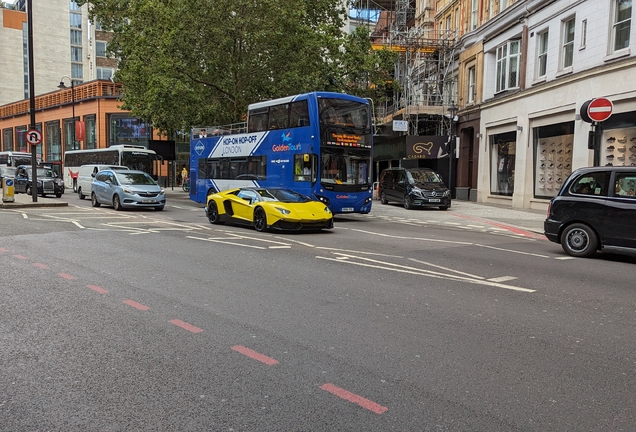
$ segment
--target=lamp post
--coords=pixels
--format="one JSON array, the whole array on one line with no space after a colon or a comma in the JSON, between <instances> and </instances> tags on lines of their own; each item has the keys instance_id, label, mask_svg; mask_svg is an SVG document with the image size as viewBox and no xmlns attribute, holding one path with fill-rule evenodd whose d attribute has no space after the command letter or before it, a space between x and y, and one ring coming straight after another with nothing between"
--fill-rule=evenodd
<instances>
[{"instance_id":1,"label":"lamp post","mask_svg":"<svg viewBox=\"0 0 636 432\"><path fill-rule=\"evenodd\" d=\"M448 110L450 114L450 128L448 148L449 162L449 183L448 187L451 192L451 198L452 196L452 190L453 176L452 172L453 162L453 157L455 152L455 148L456 138L453 132L453 128L456 114L458 112L458 108L451 100L451 104Z\"/></svg>"},{"instance_id":2,"label":"lamp post","mask_svg":"<svg viewBox=\"0 0 636 432\"><path fill-rule=\"evenodd\" d=\"M76 150L75 146L76 144L75 136L76 132L75 106L74 87L74 83L72 79L67 76L63 76L61 80L57 87L61 89L65 89L67 88L63 82L64 78L68 78L71 84L71 87L72 109L73 124L72 129L72 150Z\"/></svg>"}]
</instances>

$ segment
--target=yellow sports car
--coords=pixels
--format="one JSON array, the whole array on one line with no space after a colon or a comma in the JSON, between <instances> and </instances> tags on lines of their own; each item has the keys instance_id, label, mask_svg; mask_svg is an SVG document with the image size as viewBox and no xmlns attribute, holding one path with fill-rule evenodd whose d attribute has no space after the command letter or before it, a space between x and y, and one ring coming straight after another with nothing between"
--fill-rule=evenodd
<instances>
[{"instance_id":1,"label":"yellow sports car","mask_svg":"<svg viewBox=\"0 0 636 432\"><path fill-rule=\"evenodd\" d=\"M211 224L220 224L226 222L232 222L245 225L251 225L260 232L270 229L295 231L329 229L333 228L333 216L329 208L319 201L315 200L289 189L279 188L241 188L208 195L205 211Z\"/></svg>"}]
</instances>

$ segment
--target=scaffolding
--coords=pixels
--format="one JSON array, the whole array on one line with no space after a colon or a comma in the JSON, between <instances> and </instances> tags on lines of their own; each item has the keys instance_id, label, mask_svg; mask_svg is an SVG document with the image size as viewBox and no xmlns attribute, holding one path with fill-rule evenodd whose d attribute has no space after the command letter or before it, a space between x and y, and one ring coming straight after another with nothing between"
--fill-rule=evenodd
<instances>
[{"instance_id":1,"label":"scaffolding","mask_svg":"<svg viewBox=\"0 0 636 432\"><path fill-rule=\"evenodd\" d=\"M399 90L393 93L388 101L376 105L374 116L376 126L384 127L391 126L393 120L407 120L409 125L408 135L439 135L450 134L452 123L448 109L456 101L457 85L454 64L456 39L455 32L448 29L435 29L433 0L351 0L351 8L360 20L372 21L371 16L375 19L375 27L371 32L373 49L387 49L398 53L399 57L394 67L394 80L399 86ZM416 16L416 7L419 3L420 7Z\"/></svg>"}]
</instances>

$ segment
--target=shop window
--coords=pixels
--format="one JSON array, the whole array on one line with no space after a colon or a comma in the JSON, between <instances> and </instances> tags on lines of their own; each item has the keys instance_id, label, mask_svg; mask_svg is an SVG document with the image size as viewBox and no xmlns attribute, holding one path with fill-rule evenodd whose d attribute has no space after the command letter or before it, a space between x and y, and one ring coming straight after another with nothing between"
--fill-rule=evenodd
<instances>
[{"instance_id":1,"label":"shop window","mask_svg":"<svg viewBox=\"0 0 636 432\"><path fill-rule=\"evenodd\" d=\"M13 141L13 130L10 128L5 128L7 129L3 129L2 146L2 150L5 151L12 151L14 150Z\"/></svg>"},{"instance_id":2,"label":"shop window","mask_svg":"<svg viewBox=\"0 0 636 432\"><path fill-rule=\"evenodd\" d=\"M603 142L601 145L601 157L600 164L608 166L636 166L636 127L621 127L623 128L606 129L603 134Z\"/></svg>"},{"instance_id":3,"label":"shop window","mask_svg":"<svg viewBox=\"0 0 636 432\"><path fill-rule=\"evenodd\" d=\"M85 142L85 149L96 149L96 124L95 115L91 115L89 116L84 116L85 128L85 135L86 133Z\"/></svg>"},{"instance_id":4,"label":"shop window","mask_svg":"<svg viewBox=\"0 0 636 432\"><path fill-rule=\"evenodd\" d=\"M533 128L534 146L534 196L538 198L550 198L556 196L564 182L572 172L572 158L574 135L574 122L567 122L557 124Z\"/></svg>"},{"instance_id":5,"label":"shop window","mask_svg":"<svg viewBox=\"0 0 636 432\"><path fill-rule=\"evenodd\" d=\"M61 160L62 153L61 150L60 124L59 119L55 121L47 122L45 124L45 145L46 157L48 161L57 161Z\"/></svg>"},{"instance_id":6,"label":"shop window","mask_svg":"<svg viewBox=\"0 0 636 432\"><path fill-rule=\"evenodd\" d=\"M148 138L151 134L150 126L141 120L124 114L109 114L108 119L109 123L108 138L109 146L114 145L126 145L124 144L140 145L144 147L148 147Z\"/></svg>"},{"instance_id":7,"label":"shop window","mask_svg":"<svg viewBox=\"0 0 636 432\"><path fill-rule=\"evenodd\" d=\"M612 26L611 35L612 38L611 43L612 52L620 50L629 47L630 41L632 6L632 0L613 0Z\"/></svg>"},{"instance_id":8,"label":"shop window","mask_svg":"<svg viewBox=\"0 0 636 432\"><path fill-rule=\"evenodd\" d=\"M27 129L26 125L22 125L24 126L19 126L15 127L15 151L24 152L30 152L26 139L26 133Z\"/></svg>"},{"instance_id":9,"label":"shop window","mask_svg":"<svg viewBox=\"0 0 636 432\"><path fill-rule=\"evenodd\" d=\"M294 181L312 182L313 184L316 180L317 166L317 159L316 155L312 154L294 154Z\"/></svg>"},{"instance_id":10,"label":"shop window","mask_svg":"<svg viewBox=\"0 0 636 432\"><path fill-rule=\"evenodd\" d=\"M562 41L561 64L561 69L565 69L571 67L573 63L574 42L575 26L575 17L562 22Z\"/></svg>"},{"instance_id":11,"label":"shop window","mask_svg":"<svg viewBox=\"0 0 636 432\"><path fill-rule=\"evenodd\" d=\"M514 189L515 167L516 145L516 132L508 132L510 133L498 134L490 136L491 148L491 194L495 195L512 196Z\"/></svg>"}]
</instances>

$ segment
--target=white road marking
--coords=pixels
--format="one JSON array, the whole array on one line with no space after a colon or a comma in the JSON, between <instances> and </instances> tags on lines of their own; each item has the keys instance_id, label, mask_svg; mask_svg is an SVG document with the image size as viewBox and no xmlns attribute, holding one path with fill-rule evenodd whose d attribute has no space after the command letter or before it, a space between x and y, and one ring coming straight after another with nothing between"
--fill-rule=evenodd
<instances>
[{"instance_id":1,"label":"white road marking","mask_svg":"<svg viewBox=\"0 0 636 432\"><path fill-rule=\"evenodd\" d=\"M85 229L86 228L79 223L75 221L72 221L72 223L81 229Z\"/></svg>"},{"instance_id":2,"label":"white road marking","mask_svg":"<svg viewBox=\"0 0 636 432\"><path fill-rule=\"evenodd\" d=\"M388 237L396 239L400 239L419 240L423 241L443 243L463 245L474 245L470 242L463 242L444 240L416 237L411 237L397 236L385 234L370 232L370 231L355 229L351 229L353 231L384 237Z\"/></svg>"},{"instance_id":3,"label":"white road marking","mask_svg":"<svg viewBox=\"0 0 636 432\"><path fill-rule=\"evenodd\" d=\"M316 247L316 249L326 250L331 251L345 252L350 253L368 255L373 255L386 257L399 258L404 258L401 256L391 255L379 253L369 252L360 251L356 251L341 249L326 247Z\"/></svg>"},{"instance_id":4,"label":"white road marking","mask_svg":"<svg viewBox=\"0 0 636 432\"><path fill-rule=\"evenodd\" d=\"M317 259L321 259L331 261L366 267L376 268L376 269L393 271L403 273L412 274L434 278L441 279L451 280L473 284L500 288L522 292L533 293L535 290L506 285L500 283L461 277L450 275L445 275L438 273L424 270L401 266L390 263L385 263L376 261L376 264L372 264L361 262L356 262L349 260L344 261L337 258L335 258L316 256ZM349 257L352 258L360 258L358 257ZM371 262L375 260L367 260Z\"/></svg>"},{"instance_id":5,"label":"white road marking","mask_svg":"<svg viewBox=\"0 0 636 432\"><path fill-rule=\"evenodd\" d=\"M491 278L487 279L488 281L495 282L503 282L518 279L517 277L509 276L501 276L503 277Z\"/></svg>"},{"instance_id":6,"label":"white road marking","mask_svg":"<svg viewBox=\"0 0 636 432\"><path fill-rule=\"evenodd\" d=\"M232 242L224 241L219 240L210 238L206 239L207 238L201 238L192 236L188 236L185 238L189 238L197 240L207 241L238 246L263 250L267 249L267 248L260 246L249 245Z\"/></svg>"},{"instance_id":7,"label":"white road marking","mask_svg":"<svg viewBox=\"0 0 636 432\"><path fill-rule=\"evenodd\" d=\"M545 255L538 254L513 250L501 248L496 247L492 246L477 244L474 245L476 246L491 249L507 252L510 252L525 255L534 256L544 258L550 258L549 256Z\"/></svg>"},{"instance_id":8,"label":"white road marking","mask_svg":"<svg viewBox=\"0 0 636 432\"><path fill-rule=\"evenodd\" d=\"M291 248L291 245L286 245L288 246L270 246L267 248L272 249L281 249L285 248L287 249Z\"/></svg>"},{"instance_id":9,"label":"white road marking","mask_svg":"<svg viewBox=\"0 0 636 432\"><path fill-rule=\"evenodd\" d=\"M569 256L565 257L556 257L553 259L558 260L570 260L577 259L576 257L572 257Z\"/></svg>"},{"instance_id":10,"label":"white road marking","mask_svg":"<svg viewBox=\"0 0 636 432\"><path fill-rule=\"evenodd\" d=\"M28 219L28 215L26 213L22 213L22 215L24 219Z\"/></svg>"},{"instance_id":11,"label":"white road marking","mask_svg":"<svg viewBox=\"0 0 636 432\"><path fill-rule=\"evenodd\" d=\"M466 276L477 279L486 279L483 277L459 271L445 267L438 265L418 260L413 258L409 258L409 260L422 264L428 265L433 267L452 272Z\"/></svg>"},{"instance_id":12,"label":"white road marking","mask_svg":"<svg viewBox=\"0 0 636 432\"><path fill-rule=\"evenodd\" d=\"M316 246L308 243L307 243L296 240L290 239L285 238L285 240L302 245L308 247L314 247ZM281 239L281 237L274 237L277 238Z\"/></svg>"}]
</instances>

